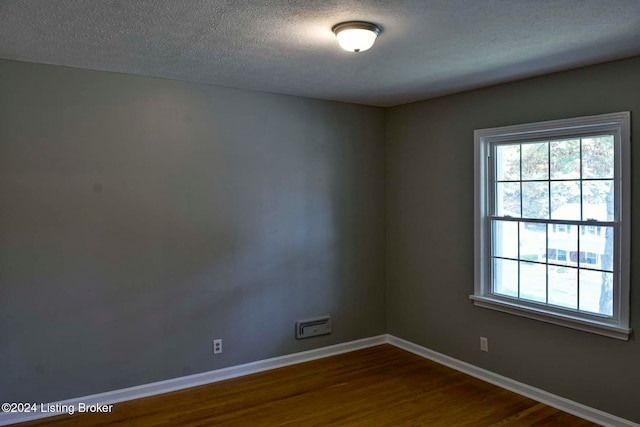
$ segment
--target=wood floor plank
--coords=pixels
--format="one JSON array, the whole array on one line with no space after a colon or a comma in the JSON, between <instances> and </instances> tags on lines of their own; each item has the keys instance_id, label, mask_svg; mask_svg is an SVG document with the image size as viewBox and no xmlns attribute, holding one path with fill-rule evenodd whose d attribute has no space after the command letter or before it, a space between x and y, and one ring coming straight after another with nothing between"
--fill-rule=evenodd
<instances>
[{"instance_id":1,"label":"wood floor plank","mask_svg":"<svg viewBox=\"0 0 640 427\"><path fill-rule=\"evenodd\" d=\"M202 386L116 404L111 413L63 415L19 424L20 427L44 426L65 427L88 427L118 424L125 426L297 426L506 426L549 426L578 427L596 425L389 345L383 345Z\"/></svg>"}]
</instances>

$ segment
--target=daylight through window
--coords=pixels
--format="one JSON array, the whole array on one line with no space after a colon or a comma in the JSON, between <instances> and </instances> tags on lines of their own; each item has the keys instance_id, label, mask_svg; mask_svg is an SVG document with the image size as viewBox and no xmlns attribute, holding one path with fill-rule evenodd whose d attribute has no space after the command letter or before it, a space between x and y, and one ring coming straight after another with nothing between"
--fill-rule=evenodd
<instances>
[{"instance_id":1,"label":"daylight through window","mask_svg":"<svg viewBox=\"0 0 640 427\"><path fill-rule=\"evenodd\" d=\"M625 339L628 339L628 230L628 161L628 113L615 114L476 131L477 190L476 247L476 286L473 298L477 305Z\"/></svg>"}]
</instances>

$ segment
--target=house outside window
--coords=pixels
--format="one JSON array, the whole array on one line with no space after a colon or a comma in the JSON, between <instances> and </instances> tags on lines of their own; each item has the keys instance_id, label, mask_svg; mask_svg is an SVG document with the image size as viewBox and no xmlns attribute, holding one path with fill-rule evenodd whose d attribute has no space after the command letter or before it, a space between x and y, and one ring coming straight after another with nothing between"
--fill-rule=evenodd
<instances>
[{"instance_id":1,"label":"house outside window","mask_svg":"<svg viewBox=\"0 0 640 427\"><path fill-rule=\"evenodd\" d=\"M560 261L565 261L567 260L566 251L564 250L558 249L557 252L557 260Z\"/></svg>"},{"instance_id":2,"label":"house outside window","mask_svg":"<svg viewBox=\"0 0 640 427\"><path fill-rule=\"evenodd\" d=\"M631 332L629 328L630 122L630 114L626 112L480 130L475 131L476 167L475 270L474 303L479 306L626 340Z\"/></svg>"}]
</instances>

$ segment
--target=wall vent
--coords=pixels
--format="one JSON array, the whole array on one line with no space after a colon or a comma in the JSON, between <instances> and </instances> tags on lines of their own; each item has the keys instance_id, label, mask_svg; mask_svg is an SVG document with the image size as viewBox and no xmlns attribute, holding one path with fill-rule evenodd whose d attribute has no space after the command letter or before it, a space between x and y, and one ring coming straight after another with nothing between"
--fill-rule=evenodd
<instances>
[{"instance_id":1,"label":"wall vent","mask_svg":"<svg viewBox=\"0 0 640 427\"><path fill-rule=\"evenodd\" d=\"M324 316L315 318L300 320L296 322L296 339L302 339L320 335L330 334L332 330L331 320L330 316Z\"/></svg>"}]
</instances>

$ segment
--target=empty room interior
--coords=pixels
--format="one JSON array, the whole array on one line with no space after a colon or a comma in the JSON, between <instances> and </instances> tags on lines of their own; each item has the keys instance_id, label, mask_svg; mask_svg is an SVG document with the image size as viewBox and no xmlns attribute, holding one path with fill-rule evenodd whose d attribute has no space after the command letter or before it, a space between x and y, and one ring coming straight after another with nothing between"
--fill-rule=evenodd
<instances>
[{"instance_id":1,"label":"empty room interior","mask_svg":"<svg viewBox=\"0 0 640 427\"><path fill-rule=\"evenodd\" d=\"M640 0L563 0L239 1L0 0L0 403L0 425L77 420L109 422L146 399L164 399L117 423L168 425L226 425L211 419L236 404L245 417L259 412L267 418L227 418L228 425L513 425L569 425L559 417L526 422L528 408L551 407L579 422L636 427L640 422L640 348L635 333L640 327L640 291L635 290L640 232L631 219L640 208L640 152L631 150L634 136L640 134ZM279 409L284 399L260 403L241 388L267 380L301 384L318 374L318 389L283 393L309 412ZM191 390L213 390L182 406L182 422L171 421L171 402ZM475 382L457 387L452 410L426 409L426 400L446 397L463 377ZM511 400L513 414L492 420L492 405ZM382 395L383 380L403 388L391 403ZM261 399L281 392L269 381L254 386ZM328 381L349 365L360 374ZM340 392L361 382L375 391ZM429 393L437 373L444 389ZM165 418L143 418L166 407Z\"/></svg>"}]
</instances>

